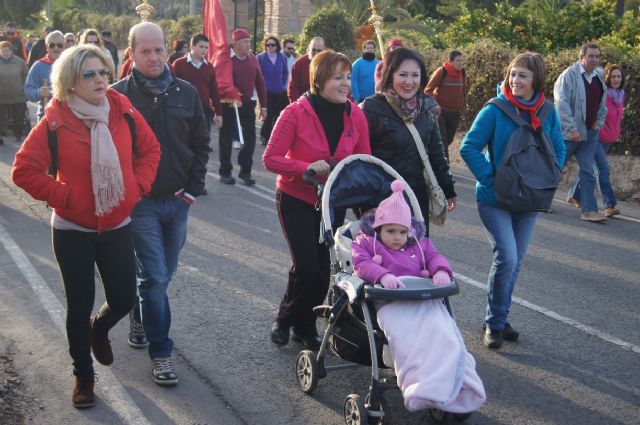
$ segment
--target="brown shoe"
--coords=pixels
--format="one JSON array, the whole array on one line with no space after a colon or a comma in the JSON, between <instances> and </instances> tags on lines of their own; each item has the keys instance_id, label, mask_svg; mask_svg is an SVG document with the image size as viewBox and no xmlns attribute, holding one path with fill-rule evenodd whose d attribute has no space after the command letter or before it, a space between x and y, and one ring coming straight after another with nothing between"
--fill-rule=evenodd
<instances>
[{"instance_id":1,"label":"brown shoe","mask_svg":"<svg viewBox=\"0 0 640 425\"><path fill-rule=\"evenodd\" d=\"M91 320L91 346L95 359L100 363L107 366L112 364L114 359L112 350L108 336L108 332L99 331L95 329L95 316Z\"/></svg>"},{"instance_id":2,"label":"brown shoe","mask_svg":"<svg viewBox=\"0 0 640 425\"><path fill-rule=\"evenodd\" d=\"M621 214L620 213L620 210L615 207L609 207L604 209L604 214L606 217L610 217Z\"/></svg>"},{"instance_id":3,"label":"brown shoe","mask_svg":"<svg viewBox=\"0 0 640 425\"><path fill-rule=\"evenodd\" d=\"M582 213L581 216L581 220L595 222L599 222L607 220L606 216L596 211L592 211L590 212Z\"/></svg>"},{"instance_id":4,"label":"brown shoe","mask_svg":"<svg viewBox=\"0 0 640 425\"><path fill-rule=\"evenodd\" d=\"M82 376L74 375L75 381L72 396L72 403L75 408L85 408L95 406L95 396L93 391L94 387L94 376L92 372L90 375Z\"/></svg>"},{"instance_id":5,"label":"brown shoe","mask_svg":"<svg viewBox=\"0 0 640 425\"><path fill-rule=\"evenodd\" d=\"M567 200L567 202L568 204L573 206L577 208L580 208L581 206L579 202L575 198L571 197L570 196Z\"/></svg>"}]
</instances>

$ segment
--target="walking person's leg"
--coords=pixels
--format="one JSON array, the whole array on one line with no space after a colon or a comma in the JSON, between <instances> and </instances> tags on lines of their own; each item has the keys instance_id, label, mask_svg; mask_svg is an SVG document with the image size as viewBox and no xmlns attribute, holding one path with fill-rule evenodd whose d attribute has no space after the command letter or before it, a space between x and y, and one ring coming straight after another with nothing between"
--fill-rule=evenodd
<instances>
[{"instance_id":1,"label":"walking person's leg","mask_svg":"<svg viewBox=\"0 0 640 425\"><path fill-rule=\"evenodd\" d=\"M23 136L25 119L26 107L26 103L11 104L11 112L13 123L13 133L15 138L17 142L20 142Z\"/></svg>"},{"instance_id":2,"label":"walking person's leg","mask_svg":"<svg viewBox=\"0 0 640 425\"><path fill-rule=\"evenodd\" d=\"M101 364L112 364L113 356L108 336L109 330L133 308L136 298L136 263L130 224L121 228L102 233L98 238L96 254L96 262L104 290L106 300L92 319L92 347L94 355Z\"/></svg>"},{"instance_id":3,"label":"walking person's leg","mask_svg":"<svg viewBox=\"0 0 640 425\"><path fill-rule=\"evenodd\" d=\"M315 300L309 301L313 296L315 283L321 273L320 260L318 256L318 237L319 219L314 206L297 199L278 190L276 194L276 206L281 226L288 245L293 264L289 271L287 288L281 301L276 319L272 327L271 337L273 342L279 345L287 344L289 340L289 331L291 326L307 331L310 315L307 309Z\"/></svg>"},{"instance_id":4,"label":"walking person's leg","mask_svg":"<svg viewBox=\"0 0 640 425\"><path fill-rule=\"evenodd\" d=\"M246 185L250 186L255 185L255 180L252 178L251 173L253 161L253 155L255 150L256 132L255 127L256 123L255 106L255 102L251 102L251 103L242 107L240 113L240 117L243 135L244 137L244 144L238 154L238 163L240 167L238 177L242 179Z\"/></svg>"},{"instance_id":5,"label":"walking person's leg","mask_svg":"<svg viewBox=\"0 0 640 425\"><path fill-rule=\"evenodd\" d=\"M567 198L567 202L571 205L578 207L579 205L579 192L577 189L579 182L579 172L571 186L570 186ZM574 155L579 145L580 144L569 140L565 140L566 156L565 165L570 157Z\"/></svg>"},{"instance_id":6,"label":"walking person's leg","mask_svg":"<svg viewBox=\"0 0 640 425\"><path fill-rule=\"evenodd\" d=\"M152 374L154 381L160 385L177 385L178 380L172 362L169 366L174 341L169 337L170 323L170 312L168 298L166 294L170 278L167 253L165 249L165 229L164 222L171 217L171 201L162 202L143 198L132 211L132 230L137 262L137 274L141 316L145 335L149 342L148 352L155 365Z\"/></svg>"},{"instance_id":7,"label":"walking person's leg","mask_svg":"<svg viewBox=\"0 0 640 425\"><path fill-rule=\"evenodd\" d=\"M95 295L95 240L96 234L69 230L52 229L52 240L54 252L62 277L67 305L66 322L67 337L69 344L69 352L73 360L75 380L72 396L72 402L75 407L89 407L95 405L95 397L93 392L94 380L93 362L91 356L91 332L90 317L93 307Z\"/></svg>"},{"instance_id":8,"label":"walking person's leg","mask_svg":"<svg viewBox=\"0 0 640 425\"><path fill-rule=\"evenodd\" d=\"M590 129L587 132L587 139L580 142L575 152L580 171L580 197L582 214L581 218L585 219L594 218L600 220L600 215L598 212L597 202L595 196L595 178L593 170L594 160L596 150L598 142L598 131Z\"/></svg>"},{"instance_id":9,"label":"walking person's leg","mask_svg":"<svg viewBox=\"0 0 640 425\"><path fill-rule=\"evenodd\" d=\"M232 142L234 135L235 128L237 128L235 110L231 105L223 104L223 124L219 133L219 160L220 164L219 173L221 182L227 184L232 184L236 181L231 177L232 165L231 160Z\"/></svg>"},{"instance_id":10,"label":"walking person's leg","mask_svg":"<svg viewBox=\"0 0 640 425\"><path fill-rule=\"evenodd\" d=\"M507 322L507 316L509 309L511 289L511 280L517 265L517 246L513 226L511 212L490 205L483 202L477 201L478 212L493 252L493 259L487 282L487 303L485 317L486 330L484 341L489 348L500 348L503 340L501 333Z\"/></svg>"},{"instance_id":11,"label":"walking person's leg","mask_svg":"<svg viewBox=\"0 0 640 425\"><path fill-rule=\"evenodd\" d=\"M610 167L608 162L607 153L610 148L611 144L607 144L598 142L595 158L595 162L598 172L598 181L600 190L602 194L605 211L605 215L610 217L611 216L619 214L619 210L616 208L617 204L617 200L610 180Z\"/></svg>"},{"instance_id":12,"label":"walking person's leg","mask_svg":"<svg viewBox=\"0 0 640 425\"><path fill-rule=\"evenodd\" d=\"M449 151L448 146L445 141L448 139L448 132L447 122L445 116L445 111L441 109L441 113L438 117L439 132L440 130L441 139L445 149L445 155L448 160L449 157Z\"/></svg>"}]
</instances>

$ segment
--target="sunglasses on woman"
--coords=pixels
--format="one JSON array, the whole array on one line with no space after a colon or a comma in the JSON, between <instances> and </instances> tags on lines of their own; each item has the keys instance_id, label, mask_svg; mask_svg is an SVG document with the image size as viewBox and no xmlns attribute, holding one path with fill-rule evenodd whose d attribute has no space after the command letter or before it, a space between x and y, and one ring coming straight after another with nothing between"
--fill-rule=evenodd
<instances>
[{"instance_id":1,"label":"sunglasses on woman","mask_svg":"<svg viewBox=\"0 0 640 425\"><path fill-rule=\"evenodd\" d=\"M52 49L56 47L60 49L64 48L64 44L62 43L49 43L48 46L51 50Z\"/></svg>"},{"instance_id":2,"label":"sunglasses on woman","mask_svg":"<svg viewBox=\"0 0 640 425\"><path fill-rule=\"evenodd\" d=\"M273 43L267 43L266 46L269 47L277 47L277 44Z\"/></svg>"},{"instance_id":3,"label":"sunglasses on woman","mask_svg":"<svg viewBox=\"0 0 640 425\"><path fill-rule=\"evenodd\" d=\"M95 70L89 70L85 71L81 74L83 79L95 79L96 75L98 75L98 74L102 77L106 77L110 75L110 71L106 68L97 71Z\"/></svg>"}]
</instances>

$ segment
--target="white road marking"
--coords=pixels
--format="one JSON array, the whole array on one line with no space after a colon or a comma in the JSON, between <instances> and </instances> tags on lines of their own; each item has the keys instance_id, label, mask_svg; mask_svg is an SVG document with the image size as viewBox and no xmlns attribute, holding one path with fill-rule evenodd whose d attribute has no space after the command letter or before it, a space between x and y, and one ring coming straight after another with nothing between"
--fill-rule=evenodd
<instances>
[{"instance_id":1,"label":"white road marking","mask_svg":"<svg viewBox=\"0 0 640 425\"><path fill-rule=\"evenodd\" d=\"M590 335L595 336L605 341L640 354L640 346L635 345L620 339L597 329L557 313L553 311L529 302L519 297L513 297L511 301L524 307L542 314L550 318L570 326ZM486 285L473 279L458 273L453 273L456 280L464 282L479 289L486 290Z\"/></svg>"},{"instance_id":2,"label":"white road marking","mask_svg":"<svg viewBox=\"0 0 640 425\"><path fill-rule=\"evenodd\" d=\"M592 327L557 313L553 311L529 302L519 297L512 297L513 302L531 310L538 312L548 317L577 329L585 333L599 338L605 341L616 345L622 348L630 350L640 354L640 346L635 345L618 338ZM479 289L486 290L486 284L483 284L471 278L458 273L454 273L455 278ZM257 191L253 190L248 187L238 186L243 189L275 202L274 198L275 194L274 190L260 185L260 189L272 194L272 197L267 197L261 193L256 193ZM455 176L467 178L466 176Z\"/></svg>"},{"instance_id":3,"label":"white road marking","mask_svg":"<svg viewBox=\"0 0 640 425\"><path fill-rule=\"evenodd\" d=\"M29 284L31 288L54 323L66 340L66 333L65 320L66 310L59 301L25 254L0 223L0 241ZM151 425L110 369L101 365L95 364L100 379L98 388L104 395L103 400L108 406L120 419L122 424L141 425Z\"/></svg>"}]
</instances>

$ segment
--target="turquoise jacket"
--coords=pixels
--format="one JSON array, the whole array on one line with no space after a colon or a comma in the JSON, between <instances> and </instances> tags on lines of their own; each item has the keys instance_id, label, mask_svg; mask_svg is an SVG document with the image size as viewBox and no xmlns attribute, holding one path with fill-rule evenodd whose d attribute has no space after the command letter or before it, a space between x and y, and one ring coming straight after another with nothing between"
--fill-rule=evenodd
<instances>
[{"instance_id":1,"label":"turquoise jacket","mask_svg":"<svg viewBox=\"0 0 640 425\"><path fill-rule=\"evenodd\" d=\"M476 199L493 206L500 207L495 197L491 160L488 150L483 154L483 151L491 140L493 148L495 168L499 169L502 164L502 156L510 136L517 128L517 124L494 105L488 104L477 115L471 128L464 138L460 150L461 156L477 180L476 187ZM554 108L548 116L543 125L543 130L549 137L555 150L556 162L561 169L564 165L566 150L558 116ZM499 99L510 105L503 95L499 94Z\"/></svg>"},{"instance_id":2,"label":"turquoise jacket","mask_svg":"<svg viewBox=\"0 0 640 425\"><path fill-rule=\"evenodd\" d=\"M352 65L351 86L351 94L353 99L357 104L375 93L375 82L374 77L376 66L380 61L376 59L370 61L359 57Z\"/></svg>"}]
</instances>

